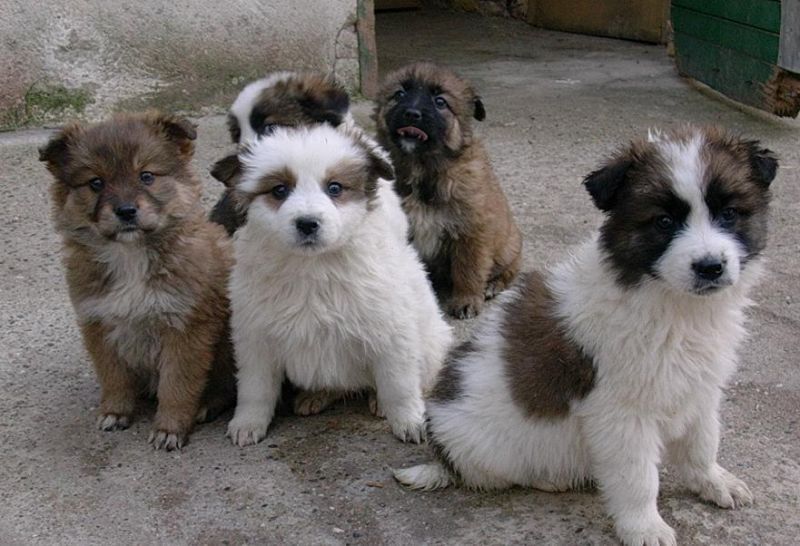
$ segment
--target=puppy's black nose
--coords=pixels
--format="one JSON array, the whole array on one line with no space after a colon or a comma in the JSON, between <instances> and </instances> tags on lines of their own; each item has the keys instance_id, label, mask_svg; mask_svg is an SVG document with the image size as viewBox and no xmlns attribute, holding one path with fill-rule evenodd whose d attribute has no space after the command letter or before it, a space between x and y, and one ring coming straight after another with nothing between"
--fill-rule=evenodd
<instances>
[{"instance_id":1,"label":"puppy's black nose","mask_svg":"<svg viewBox=\"0 0 800 546\"><path fill-rule=\"evenodd\" d=\"M405 120L411 122L416 122L422 120L422 114L420 110L413 108L409 108L405 110L404 115Z\"/></svg>"},{"instance_id":2,"label":"puppy's black nose","mask_svg":"<svg viewBox=\"0 0 800 546\"><path fill-rule=\"evenodd\" d=\"M114 212L119 219L126 222L129 222L135 219L137 213L137 209L134 205L130 204L123 204L115 208Z\"/></svg>"},{"instance_id":3,"label":"puppy's black nose","mask_svg":"<svg viewBox=\"0 0 800 546\"><path fill-rule=\"evenodd\" d=\"M691 265L697 276L704 280L711 281L717 280L723 273L724 269L724 264L719 259L707 257L695 262Z\"/></svg>"},{"instance_id":4,"label":"puppy's black nose","mask_svg":"<svg viewBox=\"0 0 800 546\"><path fill-rule=\"evenodd\" d=\"M296 227L298 231L304 235L308 236L312 235L319 229L320 225L319 221L315 218L311 217L301 217L296 220Z\"/></svg>"}]
</instances>

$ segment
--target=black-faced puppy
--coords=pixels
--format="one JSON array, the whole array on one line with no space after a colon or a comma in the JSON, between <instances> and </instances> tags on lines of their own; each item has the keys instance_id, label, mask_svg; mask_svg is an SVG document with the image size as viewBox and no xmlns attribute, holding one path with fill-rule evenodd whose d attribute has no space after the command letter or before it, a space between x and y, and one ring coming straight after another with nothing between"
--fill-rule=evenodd
<instances>
[{"instance_id":1,"label":"black-faced puppy","mask_svg":"<svg viewBox=\"0 0 800 546\"><path fill-rule=\"evenodd\" d=\"M207 221L199 202L201 185L190 167L196 134L194 126L184 119L154 112L142 114L120 114L104 122L92 125L73 124L58 132L39 152L54 178L51 188L54 225L63 238L64 261L69 292L87 348L102 386L98 425L103 431L129 427L139 394L155 395L159 401L150 441L156 448L182 448L196 420L208 420L235 401L234 365L229 337L227 283L232 261L231 241L221 226Z\"/></svg>"},{"instance_id":2,"label":"black-faced puppy","mask_svg":"<svg viewBox=\"0 0 800 546\"><path fill-rule=\"evenodd\" d=\"M258 137L270 134L278 127L312 126L325 123L334 127L354 125L349 109L350 99L344 88L332 77L316 72L277 72L247 85L236 98L228 113L228 127L232 141L239 146L254 142ZM233 189L236 184L240 170L236 153L217 161L211 169L212 176L225 184L226 189L212 210L210 219L224 226L230 235L246 221L246 213L243 207L237 206Z\"/></svg>"},{"instance_id":3,"label":"black-faced puppy","mask_svg":"<svg viewBox=\"0 0 800 546\"><path fill-rule=\"evenodd\" d=\"M428 63L415 63L388 75L378 97L375 110L378 140L390 153L397 175L395 187L403 200L403 207L409 218L411 239L426 266L435 290L450 314L460 319L478 315L484 302L503 290L516 276L520 264L522 240L503 191L494 174L484 145L472 134L471 119L483 120L486 116L483 103L468 83L446 68Z\"/></svg>"},{"instance_id":4,"label":"black-faced puppy","mask_svg":"<svg viewBox=\"0 0 800 546\"><path fill-rule=\"evenodd\" d=\"M744 310L750 303L748 294L760 277L762 252L766 243L770 188L778 164L772 153L756 143L715 128L688 128L666 133L655 133L626 147L584 181L595 205L607 215L598 233L548 273L525 273L482 318L469 341L451 353L427 402L428 439L440 461L395 472L397 479L413 488L434 489L457 481L471 488L494 489L520 485L558 492L596 481L621 541L628 545L675 545L675 532L658 514L659 464L666 457L686 486L705 500L727 509L750 504L753 496L745 483L716 462L720 438L719 407L724 387L736 368L736 351L744 335Z\"/></svg>"}]
</instances>

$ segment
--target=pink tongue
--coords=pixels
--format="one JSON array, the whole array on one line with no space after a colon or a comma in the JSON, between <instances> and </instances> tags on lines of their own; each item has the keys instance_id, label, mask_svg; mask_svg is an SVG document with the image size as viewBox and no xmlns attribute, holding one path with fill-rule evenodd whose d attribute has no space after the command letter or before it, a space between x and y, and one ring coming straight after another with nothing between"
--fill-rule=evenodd
<instances>
[{"instance_id":1,"label":"pink tongue","mask_svg":"<svg viewBox=\"0 0 800 546\"><path fill-rule=\"evenodd\" d=\"M423 141L427 140L428 136L426 133L418 128L411 126L399 128L398 133L403 136L410 136L415 137Z\"/></svg>"}]
</instances>

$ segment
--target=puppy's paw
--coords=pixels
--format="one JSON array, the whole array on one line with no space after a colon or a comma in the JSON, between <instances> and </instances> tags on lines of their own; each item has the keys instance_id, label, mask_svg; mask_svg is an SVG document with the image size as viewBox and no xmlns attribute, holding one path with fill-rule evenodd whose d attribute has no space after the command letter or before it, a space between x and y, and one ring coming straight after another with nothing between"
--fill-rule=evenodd
<instances>
[{"instance_id":1,"label":"puppy's paw","mask_svg":"<svg viewBox=\"0 0 800 546\"><path fill-rule=\"evenodd\" d=\"M399 439L404 442L416 443L420 443L424 441L426 437L426 428L424 418L410 420L390 420L390 424L393 434Z\"/></svg>"},{"instance_id":2,"label":"puppy's paw","mask_svg":"<svg viewBox=\"0 0 800 546\"><path fill-rule=\"evenodd\" d=\"M626 546L677 546L675 531L657 514L652 517L645 517L637 519L631 518L627 524L617 523L616 527L617 533L622 543Z\"/></svg>"},{"instance_id":3,"label":"puppy's paw","mask_svg":"<svg viewBox=\"0 0 800 546\"><path fill-rule=\"evenodd\" d=\"M269 422L263 419L251 418L247 416L235 415L228 426L226 435L230 438L233 444L240 447L256 444L265 438Z\"/></svg>"},{"instance_id":4,"label":"puppy's paw","mask_svg":"<svg viewBox=\"0 0 800 546\"><path fill-rule=\"evenodd\" d=\"M713 476L709 477L700 484L698 489L698 493L701 498L723 508L740 508L752 504L753 500L753 496L747 485L741 480L720 466L717 465Z\"/></svg>"},{"instance_id":5,"label":"puppy's paw","mask_svg":"<svg viewBox=\"0 0 800 546\"><path fill-rule=\"evenodd\" d=\"M105 431L123 430L128 428L130 425L130 416L128 415L111 413L101 413L98 417L96 422L99 429Z\"/></svg>"},{"instance_id":6,"label":"puppy's paw","mask_svg":"<svg viewBox=\"0 0 800 546\"><path fill-rule=\"evenodd\" d=\"M506 286L506 282L501 282L498 278L498 280L489 281L485 287L484 296L485 300L492 300L504 290Z\"/></svg>"},{"instance_id":7,"label":"puppy's paw","mask_svg":"<svg viewBox=\"0 0 800 546\"><path fill-rule=\"evenodd\" d=\"M294 399L293 406L293 411L295 415L306 416L318 414L338 400L339 395L331 391L302 391L298 393Z\"/></svg>"},{"instance_id":8,"label":"puppy's paw","mask_svg":"<svg viewBox=\"0 0 800 546\"><path fill-rule=\"evenodd\" d=\"M377 395L375 391L370 390L368 396L368 404L370 412L376 417L381 418L381 419L386 418L385 412L383 410L380 406Z\"/></svg>"},{"instance_id":9,"label":"puppy's paw","mask_svg":"<svg viewBox=\"0 0 800 546\"><path fill-rule=\"evenodd\" d=\"M448 314L458 319L468 319L473 318L479 314L484 302L484 298L480 297L471 297L467 298L455 298L448 303L447 308Z\"/></svg>"},{"instance_id":10,"label":"puppy's paw","mask_svg":"<svg viewBox=\"0 0 800 546\"><path fill-rule=\"evenodd\" d=\"M162 429L154 428L149 435L148 442L152 445L155 450L163 449L167 451L180 450L188 443L188 432L170 431Z\"/></svg>"}]
</instances>

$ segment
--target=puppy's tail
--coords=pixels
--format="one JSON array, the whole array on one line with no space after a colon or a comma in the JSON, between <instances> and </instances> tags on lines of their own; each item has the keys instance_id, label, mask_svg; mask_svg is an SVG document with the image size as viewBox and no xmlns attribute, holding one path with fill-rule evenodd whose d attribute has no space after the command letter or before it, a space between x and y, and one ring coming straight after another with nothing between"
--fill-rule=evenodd
<instances>
[{"instance_id":1,"label":"puppy's tail","mask_svg":"<svg viewBox=\"0 0 800 546\"><path fill-rule=\"evenodd\" d=\"M412 489L428 491L447 487L453 483L453 479L449 471L440 462L435 462L402 469L393 470L393 474L396 480L403 485Z\"/></svg>"}]
</instances>

